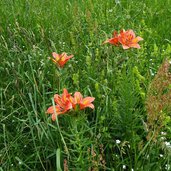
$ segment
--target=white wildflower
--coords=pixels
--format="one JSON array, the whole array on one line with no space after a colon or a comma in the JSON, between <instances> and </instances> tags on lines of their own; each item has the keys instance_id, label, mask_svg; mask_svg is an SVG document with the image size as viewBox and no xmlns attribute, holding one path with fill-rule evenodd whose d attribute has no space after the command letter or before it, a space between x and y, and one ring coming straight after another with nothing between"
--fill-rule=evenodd
<instances>
[{"instance_id":1,"label":"white wildflower","mask_svg":"<svg viewBox=\"0 0 171 171\"><path fill-rule=\"evenodd\" d=\"M120 144L122 142L120 140L116 140L116 144Z\"/></svg>"},{"instance_id":2,"label":"white wildflower","mask_svg":"<svg viewBox=\"0 0 171 171\"><path fill-rule=\"evenodd\" d=\"M126 165L123 165L123 169L126 169Z\"/></svg>"}]
</instances>

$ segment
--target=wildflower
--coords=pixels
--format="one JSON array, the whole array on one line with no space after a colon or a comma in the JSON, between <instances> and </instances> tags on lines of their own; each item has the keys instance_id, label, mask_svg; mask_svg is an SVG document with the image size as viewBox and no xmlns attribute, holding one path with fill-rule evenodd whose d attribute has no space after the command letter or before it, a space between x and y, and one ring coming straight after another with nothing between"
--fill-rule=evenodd
<instances>
[{"instance_id":1,"label":"wildflower","mask_svg":"<svg viewBox=\"0 0 171 171\"><path fill-rule=\"evenodd\" d=\"M80 92L75 92L74 97L70 96L72 95L68 93L67 89L65 89L64 88L63 93L61 96L57 94L54 95L54 98L55 106L51 106L47 109L47 113L50 114L52 114L52 120L55 121L57 115L63 114L74 108L75 110L79 109L81 110L87 107L94 109L94 105L91 103L93 102L95 98L93 97L89 97L83 98L83 97Z\"/></svg>"},{"instance_id":2,"label":"wildflower","mask_svg":"<svg viewBox=\"0 0 171 171\"><path fill-rule=\"evenodd\" d=\"M126 30L121 30L119 35L118 36L118 40L122 45L123 49L127 49L132 47L135 48L140 48L140 45L137 43L142 40L144 39L140 37L138 37L140 36L136 37L134 32L132 31L134 30L130 30L124 31Z\"/></svg>"},{"instance_id":3,"label":"wildflower","mask_svg":"<svg viewBox=\"0 0 171 171\"><path fill-rule=\"evenodd\" d=\"M134 30L129 29L131 30L124 31L126 30L121 30L119 35L116 31L114 31L113 36L113 37L103 42L103 44L108 43L112 44L113 45L118 46L120 44L122 45L123 49L136 48L140 48L140 44L139 46L138 42L144 39L138 36L139 37L136 37L134 32L132 31Z\"/></svg>"},{"instance_id":4,"label":"wildflower","mask_svg":"<svg viewBox=\"0 0 171 171\"><path fill-rule=\"evenodd\" d=\"M62 54L58 54L54 52L52 54L53 58L50 58L56 65L62 68L63 68L66 63L69 59L73 57L73 55L67 56L67 55L64 51Z\"/></svg>"},{"instance_id":5,"label":"wildflower","mask_svg":"<svg viewBox=\"0 0 171 171\"><path fill-rule=\"evenodd\" d=\"M171 146L170 142L165 141L167 142L165 142L166 147L171 148Z\"/></svg>"},{"instance_id":6,"label":"wildflower","mask_svg":"<svg viewBox=\"0 0 171 171\"><path fill-rule=\"evenodd\" d=\"M85 107L88 107L94 109L94 105L91 103L96 99L93 97L87 97L83 98L82 94L79 92L75 92L74 97L71 98L71 101L74 109L78 109L77 108L78 105L80 110L87 108Z\"/></svg>"},{"instance_id":7,"label":"wildflower","mask_svg":"<svg viewBox=\"0 0 171 171\"><path fill-rule=\"evenodd\" d=\"M71 96L68 92L66 88L65 90L64 88L63 93L61 96L57 94L54 95L54 102L57 104L54 106L52 106L48 108L47 112L48 114L52 114L52 120L55 121L56 119L56 115L64 114L65 113L69 110L72 109L72 103L70 101Z\"/></svg>"},{"instance_id":8,"label":"wildflower","mask_svg":"<svg viewBox=\"0 0 171 171\"><path fill-rule=\"evenodd\" d=\"M123 169L126 169L126 165L123 165Z\"/></svg>"},{"instance_id":9,"label":"wildflower","mask_svg":"<svg viewBox=\"0 0 171 171\"><path fill-rule=\"evenodd\" d=\"M163 156L163 154L158 155L162 158Z\"/></svg>"},{"instance_id":10,"label":"wildflower","mask_svg":"<svg viewBox=\"0 0 171 171\"><path fill-rule=\"evenodd\" d=\"M113 33L113 38L111 38L103 42L103 44L108 43L112 44L113 45L118 46L119 44L118 38L118 34L115 30Z\"/></svg>"},{"instance_id":11,"label":"wildflower","mask_svg":"<svg viewBox=\"0 0 171 171\"><path fill-rule=\"evenodd\" d=\"M116 144L120 144L122 142L120 140L116 140Z\"/></svg>"},{"instance_id":12,"label":"wildflower","mask_svg":"<svg viewBox=\"0 0 171 171\"><path fill-rule=\"evenodd\" d=\"M161 140L165 140L167 138L165 137L160 137Z\"/></svg>"},{"instance_id":13,"label":"wildflower","mask_svg":"<svg viewBox=\"0 0 171 171\"><path fill-rule=\"evenodd\" d=\"M170 165L166 164L165 167L165 169L170 170Z\"/></svg>"},{"instance_id":14,"label":"wildflower","mask_svg":"<svg viewBox=\"0 0 171 171\"><path fill-rule=\"evenodd\" d=\"M161 135L166 135L168 133L164 132L161 132Z\"/></svg>"}]
</instances>

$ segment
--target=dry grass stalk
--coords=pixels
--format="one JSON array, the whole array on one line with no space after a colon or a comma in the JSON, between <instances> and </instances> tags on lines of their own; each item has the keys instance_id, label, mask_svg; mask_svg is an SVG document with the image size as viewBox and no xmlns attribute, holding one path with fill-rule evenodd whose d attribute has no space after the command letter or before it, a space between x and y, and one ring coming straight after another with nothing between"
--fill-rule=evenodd
<instances>
[{"instance_id":1,"label":"dry grass stalk","mask_svg":"<svg viewBox=\"0 0 171 171\"><path fill-rule=\"evenodd\" d=\"M167 116L171 110L171 66L170 61L166 60L165 60L159 69L155 77L151 83L149 89L147 93L147 99L146 103L147 115L147 124L148 132L147 139L151 139L150 138L153 134L153 140L156 140L157 137L160 132L162 127L163 127Z\"/></svg>"}]
</instances>

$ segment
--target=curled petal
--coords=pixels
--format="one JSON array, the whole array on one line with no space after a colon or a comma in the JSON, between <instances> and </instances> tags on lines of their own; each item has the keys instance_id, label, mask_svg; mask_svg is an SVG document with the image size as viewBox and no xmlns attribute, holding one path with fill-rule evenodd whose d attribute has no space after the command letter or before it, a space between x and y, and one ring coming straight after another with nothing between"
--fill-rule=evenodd
<instances>
[{"instance_id":1,"label":"curled petal","mask_svg":"<svg viewBox=\"0 0 171 171\"><path fill-rule=\"evenodd\" d=\"M71 55L67 57L68 60L74 56L75 55Z\"/></svg>"},{"instance_id":2,"label":"curled petal","mask_svg":"<svg viewBox=\"0 0 171 171\"><path fill-rule=\"evenodd\" d=\"M131 47L124 45L122 45L123 49L129 49Z\"/></svg>"},{"instance_id":3,"label":"curled petal","mask_svg":"<svg viewBox=\"0 0 171 171\"><path fill-rule=\"evenodd\" d=\"M56 114L52 114L52 120L55 121L56 119Z\"/></svg>"},{"instance_id":4,"label":"curled petal","mask_svg":"<svg viewBox=\"0 0 171 171\"><path fill-rule=\"evenodd\" d=\"M87 97L82 100L82 104L86 105L87 104L92 102L96 99L93 97Z\"/></svg>"},{"instance_id":5,"label":"curled petal","mask_svg":"<svg viewBox=\"0 0 171 171\"><path fill-rule=\"evenodd\" d=\"M138 40L139 41L145 40L141 37L139 36L136 37Z\"/></svg>"},{"instance_id":6,"label":"curled petal","mask_svg":"<svg viewBox=\"0 0 171 171\"><path fill-rule=\"evenodd\" d=\"M63 89L63 90L62 98L65 102L69 96L70 98L70 94L68 92L66 88Z\"/></svg>"},{"instance_id":7,"label":"curled petal","mask_svg":"<svg viewBox=\"0 0 171 171\"><path fill-rule=\"evenodd\" d=\"M139 37L134 38L132 41L132 43L137 43L142 40L144 39L142 38L138 36Z\"/></svg>"},{"instance_id":8,"label":"curled petal","mask_svg":"<svg viewBox=\"0 0 171 171\"><path fill-rule=\"evenodd\" d=\"M54 96L54 101L57 105L61 106L62 104L62 99L60 95L56 94Z\"/></svg>"},{"instance_id":9,"label":"curled petal","mask_svg":"<svg viewBox=\"0 0 171 171\"><path fill-rule=\"evenodd\" d=\"M90 109L94 109L94 105L91 103L86 105L80 104L80 110L82 110L86 108L87 107L92 108Z\"/></svg>"},{"instance_id":10,"label":"curled petal","mask_svg":"<svg viewBox=\"0 0 171 171\"><path fill-rule=\"evenodd\" d=\"M104 44L109 43L109 39L105 41L101 44Z\"/></svg>"},{"instance_id":11,"label":"curled petal","mask_svg":"<svg viewBox=\"0 0 171 171\"><path fill-rule=\"evenodd\" d=\"M130 47L136 48L140 49L140 46L137 42L137 44L131 44Z\"/></svg>"},{"instance_id":12,"label":"curled petal","mask_svg":"<svg viewBox=\"0 0 171 171\"><path fill-rule=\"evenodd\" d=\"M60 106L56 105L57 106L50 106L47 111L48 114L56 114L54 113L58 114L61 114L61 110Z\"/></svg>"},{"instance_id":13,"label":"curled petal","mask_svg":"<svg viewBox=\"0 0 171 171\"><path fill-rule=\"evenodd\" d=\"M96 99L93 97L87 97L85 98L84 98L80 104L80 108L81 110L87 107L89 107L93 109L94 107L95 106L91 103Z\"/></svg>"},{"instance_id":14,"label":"curled petal","mask_svg":"<svg viewBox=\"0 0 171 171\"><path fill-rule=\"evenodd\" d=\"M51 114L55 113L54 112L54 107L52 106L48 108L46 113Z\"/></svg>"},{"instance_id":15,"label":"curled petal","mask_svg":"<svg viewBox=\"0 0 171 171\"><path fill-rule=\"evenodd\" d=\"M53 52L52 55L55 59L56 60L58 61L60 59L60 55L55 52Z\"/></svg>"},{"instance_id":16,"label":"curled petal","mask_svg":"<svg viewBox=\"0 0 171 171\"><path fill-rule=\"evenodd\" d=\"M113 37L107 40L102 43L103 44L109 43L113 45L118 46L119 41L118 40L118 33L115 31L114 30Z\"/></svg>"}]
</instances>

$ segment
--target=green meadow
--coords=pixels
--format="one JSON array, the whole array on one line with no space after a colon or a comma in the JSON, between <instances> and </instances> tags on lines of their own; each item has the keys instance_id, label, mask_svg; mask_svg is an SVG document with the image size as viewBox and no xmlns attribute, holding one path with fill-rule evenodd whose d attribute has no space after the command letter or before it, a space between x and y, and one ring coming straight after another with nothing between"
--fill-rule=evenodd
<instances>
[{"instance_id":1,"label":"green meadow","mask_svg":"<svg viewBox=\"0 0 171 171\"><path fill-rule=\"evenodd\" d=\"M171 48L171 0L76 0L0 0L0 7L0 171L130 171L171 171L171 72L170 68ZM77 90L85 97L89 96L95 97L93 110L89 108L75 112L73 111L57 116L56 121L52 121L51 115L46 112L48 108L54 104L53 98L54 94L62 94L64 87L73 95ZM110 44L102 44L106 40L111 38L114 30L118 31L131 29L144 40L139 42L141 49L131 48L125 50L120 46L114 46ZM48 57L52 57L52 52L61 53L65 52L69 55L74 55L60 71Z\"/></svg>"}]
</instances>

